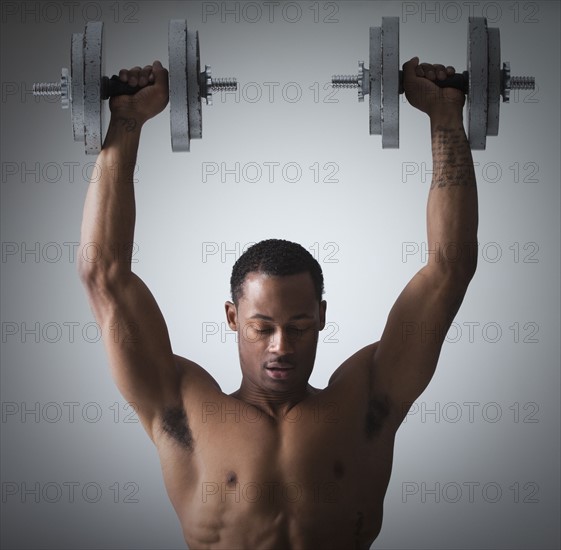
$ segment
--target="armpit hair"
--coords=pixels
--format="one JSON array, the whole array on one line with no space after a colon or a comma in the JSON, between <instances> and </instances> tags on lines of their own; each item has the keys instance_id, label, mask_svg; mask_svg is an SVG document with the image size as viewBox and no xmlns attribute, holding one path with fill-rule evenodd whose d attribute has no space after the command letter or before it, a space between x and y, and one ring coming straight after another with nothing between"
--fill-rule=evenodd
<instances>
[{"instance_id":1,"label":"armpit hair","mask_svg":"<svg viewBox=\"0 0 561 550\"><path fill-rule=\"evenodd\" d=\"M381 430L390 412L390 408L387 396L383 397L370 397L368 401L367 410L365 420L365 428L367 437L373 437Z\"/></svg>"},{"instance_id":2,"label":"armpit hair","mask_svg":"<svg viewBox=\"0 0 561 550\"><path fill-rule=\"evenodd\" d=\"M184 408L180 406L170 407L165 410L162 421L162 430L166 433L180 445L189 450L193 450L193 439L186 414Z\"/></svg>"}]
</instances>

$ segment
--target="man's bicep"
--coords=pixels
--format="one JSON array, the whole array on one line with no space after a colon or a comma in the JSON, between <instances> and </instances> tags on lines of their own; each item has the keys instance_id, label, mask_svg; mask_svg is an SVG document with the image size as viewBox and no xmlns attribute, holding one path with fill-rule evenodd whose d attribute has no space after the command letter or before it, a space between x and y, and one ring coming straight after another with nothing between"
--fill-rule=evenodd
<instances>
[{"instance_id":1,"label":"man's bicep","mask_svg":"<svg viewBox=\"0 0 561 550\"><path fill-rule=\"evenodd\" d=\"M384 388L397 409L406 413L407 409L425 389L434 374L443 341L452 321L461 305L467 287L451 277L426 267L416 274L404 289L396 301L390 312L374 358L376 377L376 382Z\"/></svg>"},{"instance_id":2,"label":"man's bicep","mask_svg":"<svg viewBox=\"0 0 561 550\"><path fill-rule=\"evenodd\" d=\"M173 354L166 324L162 314L152 294L140 278L133 274L127 281L102 290L93 288L88 289L90 303L101 328L105 347L107 351L112 375L118 388L123 396L128 402L133 403L140 418L149 433L154 419L163 409L166 403L173 404L180 401L180 377Z\"/></svg>"}]
</instances>

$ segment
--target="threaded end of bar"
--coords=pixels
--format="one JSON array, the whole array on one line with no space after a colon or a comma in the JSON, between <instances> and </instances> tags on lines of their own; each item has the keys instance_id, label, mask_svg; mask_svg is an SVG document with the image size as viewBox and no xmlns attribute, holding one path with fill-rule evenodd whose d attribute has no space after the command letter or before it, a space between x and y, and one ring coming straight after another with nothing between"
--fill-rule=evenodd
<instances>
[{"instance_id":1,"label":"threaded end of bar","mask_svg":"<svg viewBox=\"0 0 561 550\"><path fill-rule=\"evenodd\" d=\"M518 89L535 90L535 77L519 76L511 76L510 81L510 89Z\"/></svg>"},{"instance_id":2,"label":"threaded end of bar","mask_svg":"<svg viewBox=\"0 0 561 550\"><path fill-rule=\"evenodd\" d=\"M359 87L358 79L359 79L358 75L334 75L332 79L332 86L335 88L355 88Z\"/></svg>"},{"instance_id":3,"label":"threaded end of bar","mask_svg":"<svg viewBox=\"0 0 561 550\"><path fill-rule=\"evenodd\" d=\"M237 80L234 78L213 78L211 86L212 91L237 91Z\"/></svg>"},{"instance_id":4,"label":"threaded end of bar","mask_svg":"<svg viewBox=\"0 0 561 550\"><path fill-rule=\"evenodd\" d=\"M34 83L32 90L34 96L59 96L62 94L62 90L61 83Z\"/></svg>"}]
</instances>

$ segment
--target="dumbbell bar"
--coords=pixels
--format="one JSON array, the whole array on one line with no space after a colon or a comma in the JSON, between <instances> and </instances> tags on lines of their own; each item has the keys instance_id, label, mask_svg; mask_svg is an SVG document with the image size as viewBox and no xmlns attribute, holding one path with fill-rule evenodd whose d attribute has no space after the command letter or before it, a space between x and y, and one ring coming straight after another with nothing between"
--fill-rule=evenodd
<instances>
[{"instance_id":1,"label":"dumbbell bar","mask_svg":"<svg viewBox=\"0 0 561 550\"><path fill-rule=\"evenodd\" d=\"M469 17L468 26L468 46L467 71L444 80L434 82L441 87L455 87L467 94L467 114L468 136L471 148L475 150L485 149L487 136L498 136L500 96L501 94L504 102L508 102L511 89L534 89L535 81L533 77L510 77L510 64L506 62L500 68L500 36L498 28L488 28L486 18ZM382 135L382 148L399 148L399 94L403 93L402 73L399 69L399 17L382 17L382 27L370 27L370 62L369 69L364 69L364 62L359 62L358 75L348 76L333 76L332 85L336 88L358 88L358 99L362 102L369 93L370 135Z\"/></svg>"},{"instance_id":2,"label":"dumbbell bar","mask_svg":"<svg viewBox=\"0 0 561 550\"><path fill-rule=\"evenodd\" d=\"M103 39L103 22L87 22L84 33L73 33L71 44L71 76L66 68L62 69L60 82L33 84L33 95L59 95L63 109L70 107L74 141L84 141L86 154L97 154L101 149L104 124L104 111L102 101L114 96L136 93L139 89L121 82L116 74L110 78L104 76ZM170 20L168 34L170 123L172 151L189 151L191 139L200 139L202 135L202 113L201 98L205 98L208 105L212 105L212 91L237 90L236 79L212 79L210 66L205 66L205 72L200 72L200 53L198 32L188 32L186 20Z\"/></svg>"}]
</instances>

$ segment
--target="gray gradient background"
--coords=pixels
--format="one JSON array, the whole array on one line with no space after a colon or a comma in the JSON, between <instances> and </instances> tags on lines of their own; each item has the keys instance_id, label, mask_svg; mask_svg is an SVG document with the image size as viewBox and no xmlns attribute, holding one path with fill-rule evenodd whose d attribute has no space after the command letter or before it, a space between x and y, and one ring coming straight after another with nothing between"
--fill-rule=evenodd
<instances>
[{"instance_id":1,"label":"gray gradient background","mask_svg":"<svg viewBox=\"0 0 561 550\"><path fill-rule=\"evenodd\" d=\"M275 21L239 22L214 16L203 22L201 2L123 2L115 23L114 3L94 3L105 22L107 71L167 58L167 27L169 18L186 18L200 32L202 61L212 65L215 76L236 76L241 86L257 81L265 95L259 101L230 97L204 109L204 139L195 141L189 154L171 154L168 110L146 126L139 153L135 270L151 288L167 320L174 351L204 365L228 393L237 388L240 380L235 341L230 334L203 337L203 326L221 326L233 255L202 257L203 242L226 249L276 235L319 249L326 280L329 331L322 335L312 383L323 388L333 370L355 350L379 338L389 310L400 291L422 264L419 253L402 261L403 243L425 241L425 203L431 175L402 177L404 166L431 162L428 118L401 101L401 149L382 152L379 137L368 136L367 104L356 103L354 91L337 95L335 104L315 100L308 86L323 85L333 73L353 73L358 59L368 58L368 26L379 25L383 15L404 15L402 2L318 2L320 21L314 22L313 2L301 2L302 19L290 24L277 9ZM534 74L540 90L501 108L500 137L488 139L488 150L474 153L480 198L480 244L490 244L455 321L460 328L444 346L436 376L397 435L393 473L386 497L384 526L373 548L388 549L551 549L559 547L559 338L560 164L559 2L508 2L471 4L475 15L486 14L501 31L503 60L510 60L514 74ZM71 32L82 32L84 20L80 4L72 21L64 7L62 17L21 15L21 4L12 2L2 6L2 241L21 248L39 243L41 253L53 259L58 244L64 255L57 261L12 255L2 261L2 489L38 484L48 495L2 496L1 547L15 549L117 548L156 549L185 548L180 526L165 492L156 451L138 423L124 421L128 411L109 374L105 353L93 330L85 339L81 332L93 319L65 242L77 242L87 182L81 170L92 161L72 139L69 115L57 106L5 91L56 77L61 66L68 66ZM419 13L401 20L401 62L413 56L465 69L468 5L451 1L439 20ZM252 182L201 176L203 163L296 162L304 169L300 183L289 183L278 171L275 181ZM336 162L338 182L314 182L309 166ZM281 88L288 82L299 83L303 98L293 104L282 99ZM38 163L47 175L6 175L6 170ZM23 324L49 329L38 337L7 333ZM81 492L88 482L102 488L99 503L85 501ZM57 503L54 487L78 483L74 503L64 494ZM98 403L101 419L89 423L81 416L88 403ZM420 491L423 482L428 489L451 483L439 502ZM534 182L514 181L515 162L520 163L520 180L530 179L533 165L539 168ZM280 82L270 103L263 82ZM37 403L42 408L38 419L20 413ZM420 408L433 409L439 403L441 414L421 417ZM63 402L78 402L72 423ZM78 163L73 181L68 177L68 163ZM73 341L68 335L68 323L78 323ZM503 331L497 342L490 343L496 325ZM512 324L520 323L520 341L516 342ZM404 489L419 486L418 494L403 496ZM514 259L514 243L520 243L520 258ZM470 499L468 482L479 483ZM470 338L469 323L480 323ZM520 484L518 503L511 487ZM471 422L467 402L475 403ZM529 344L531 326L539 329ZM497 486L503 494L491 503ZM51 162L63 167L60 178ZM492 423L498 406L503 416ZM65 329L57 342L56 326ZM121 491L115 504L114 483ZM137 22L123 23L126 14Z\"/></svg>"}]
</instances>

